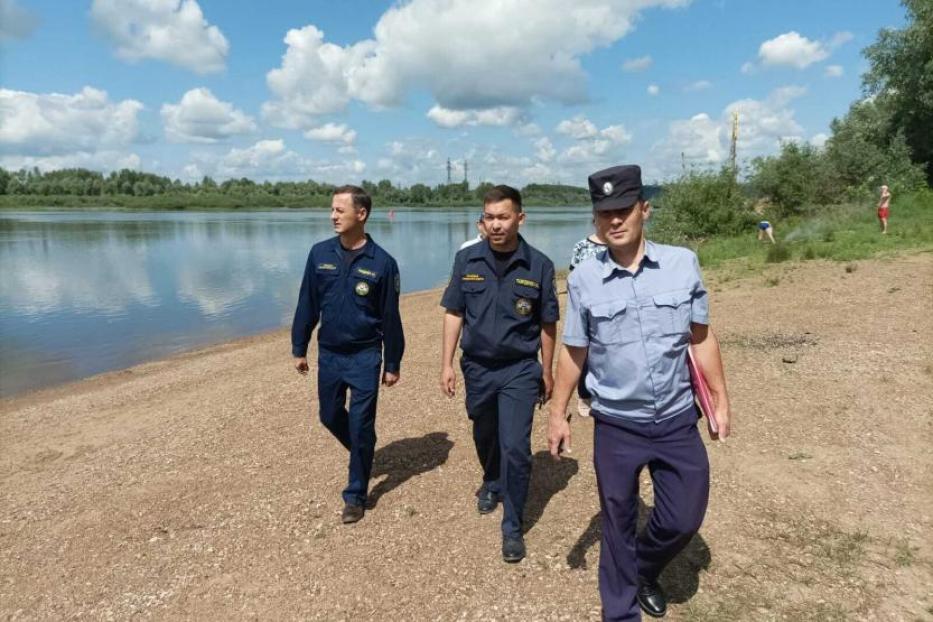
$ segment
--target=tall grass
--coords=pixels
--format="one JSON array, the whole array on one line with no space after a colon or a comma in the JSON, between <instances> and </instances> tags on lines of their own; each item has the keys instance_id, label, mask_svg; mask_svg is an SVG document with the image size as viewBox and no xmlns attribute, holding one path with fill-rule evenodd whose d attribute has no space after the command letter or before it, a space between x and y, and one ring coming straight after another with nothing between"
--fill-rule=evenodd
<instances>
[{"instance_id":1,"label":"tall grass","mask_svg":"<svg viewBox=\"0 0 933 622\"><path fill-rule=\"evenodd\" d=\"M806 215L784 220L771 220L776 240L795 258L849 261L911 249L933 249L933 190L925 190L898 197L892 203L888 235L881 235L874 205L862 203L811 208ZM697 252L704 267L711 267L733 259L745 259L750 266L761 266L774 251L770 243L757 240L755 228L750 228L746 235L712 237L692 245Z\"/></svg>"}]
</instances>

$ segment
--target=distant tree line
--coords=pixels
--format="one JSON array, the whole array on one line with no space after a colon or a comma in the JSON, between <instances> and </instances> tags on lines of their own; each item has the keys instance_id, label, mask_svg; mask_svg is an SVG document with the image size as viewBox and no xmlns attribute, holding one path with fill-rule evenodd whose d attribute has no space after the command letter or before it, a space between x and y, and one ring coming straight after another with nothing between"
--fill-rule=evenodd
<instances>
[{"instance_id":1,"label":"distant tree line","mask_svg":"<svg viewBox=\"0 0 933 622\"><path fill-rule=\"evenodd\" d=\"M329 206L335 185L310 180L300 181L257 182L246 178L230 179L219 183L206 175L200 182L188 183L149 173L126 169L107 174L80 168L42 172L36 168L11 171L0 168L0 194L10 197L3 203L13 205L15 196L28 204L85 205L89 204L165 207L203 206L210 207L302 207ZM472 188L465 182L430 186L420 183L405 187L384 179L378 182L363 181L362 185L379 205L405 206L410 205L435 206L477 205L492 184L484 182ZM524 200L530 205L577 205L590 203L586 188L555 184L529 184L522 189Z\"/></svg>"}]
</instances>

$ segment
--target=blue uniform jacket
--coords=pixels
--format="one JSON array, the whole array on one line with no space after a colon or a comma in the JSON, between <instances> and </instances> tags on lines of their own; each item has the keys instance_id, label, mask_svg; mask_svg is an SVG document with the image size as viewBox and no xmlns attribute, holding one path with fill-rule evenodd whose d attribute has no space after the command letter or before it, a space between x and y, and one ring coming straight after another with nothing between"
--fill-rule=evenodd
<instances>
[{"instance_id":1,"label":"blue uniform jacket","mask_svg":"<svg viewBox=\"0 0 933 622\"><path fill-rule=\"evenodd\" d=\"M480 359L513 360L536 356L540 345L541 324L557 322L559 318L559 307L555 287L555 273L553 263L544 254L530 246L520 235L519 244L502 279L496 277L495 260L488 241L470 246L458 252L455 258L450 281L442 297L441 305L449 311L462 312L464 320L461 347L465 355Z\"/></svg>"},{"instance_id":2,"label":"blue uniform jacket","mask_svg":"<svg viewBox=\"0 0 933 622\"><path fill-rule=\"evenodd\" d=\"M383 345L384 371L398 374L404 350L404 336L399 310L400 277L397 262L368 236L362 253L348 266L338 236L314 245L309 253L292 327L292 341L293 355L299 358L306 355L311 335L320 320L321 326L318 335L319 346L332 351L350 353Z\"/></svg>"}]
</instances>

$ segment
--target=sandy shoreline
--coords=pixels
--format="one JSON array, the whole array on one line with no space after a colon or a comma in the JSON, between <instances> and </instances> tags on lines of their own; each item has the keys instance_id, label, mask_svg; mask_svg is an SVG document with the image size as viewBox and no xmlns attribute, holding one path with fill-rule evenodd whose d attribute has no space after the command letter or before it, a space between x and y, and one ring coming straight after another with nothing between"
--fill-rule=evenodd
<instances>
[{"instance_id":1,"label":"sandy shoreline","mask_svg":"<svg viewBox=\"0 0 933 622\"><path fill-rule=\"evenodd\" d=\"M291 369L288 330L277 330L0 401L0 618L22 619L92 617L339 619L597 619L598 510L588 422L576 420L573 458L556 464L544 456L543 415L535 418L535 470L527 513L529 557L515 568L500 562L498 516L477 517L472 498L479 476L461 396L447 401L436 387L440 349L439 290L404 295L401 308L408 342L400 386L381 392L372 512L351 528L337 524L346 459L343 451L317 422L313 386ZM930 615L931 547L933 496L930 491L933 381L932 255L919 253L857 264L847 273L842 264L817 262L777 266L764 275L737 278L710 274L714 324L721 336L738 424L734 440L709 447L713 473L712 500L704 529L664 578L675 603L669 619L912 619Z\"/></svg>"}]
</instances>

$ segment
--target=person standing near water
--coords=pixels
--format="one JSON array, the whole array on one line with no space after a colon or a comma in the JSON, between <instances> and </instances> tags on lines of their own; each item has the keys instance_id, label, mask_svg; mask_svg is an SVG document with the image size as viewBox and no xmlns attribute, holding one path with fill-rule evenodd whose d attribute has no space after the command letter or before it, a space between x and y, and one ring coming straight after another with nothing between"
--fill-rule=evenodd
<instances>
[{"instance_id":1,"label":"person standing near water","mask_svg":"<svg viewBox=\"0 0 933 622\"><path fill-rule=\"evenodd\" d=\"M376 442L375 419L380 377L383 385L390 387L398 383L405 342L399 310L400 278L397 262L365 233L365 224L373 208L370 196L360 187L348 185L336 189L332 198L331 219L337 236L315 244L309 253L292 327L292 352L296 369L302 376L308 373L307 349L313 331L323 316L318 336L317 389L320 421L349 452L349 482L343 493L342 523L353 523L363 519Z\"/></svg>"},{"instance_id":2,"label":"person standing near water","mask_svg":"<svg viewBox=\"0 0 933 622\"><path fill-rule=\"evenodd\" d=\"M645 239L644 226L651 209L642 194L641 172L639 166L617 166L594 173L588 178L597 230L608 248L576 268L568 277L568 298L563 341L548 423L548 447L555 458L569 447L571 434L566 408L586 360L589 366L586 383L593 396L594 458L602 517L599 582L604 621L641 620L639 607L652 617L664 616L668 605L657 580L664 567L693 538L705 515L709 491L709 463L705 447L700 437L687 364L687 347L692 344L697 363L705 374L714 402L721 440L730 433L730 412L718 341L709 326L708 303L696 255L688 249L656 244ZM636 535L639 475L646 465L653 481L655 505L644 530Z\"/></svg>"},{"instance_id":3,"label":"person standing near water","mask_svg":"<svg viewBox=\"0 0 933 622\"><path fill-rule=\"evenodd\" d=\"M890 203L892 196L887 185L881 185L881 193L877 209L877 213L881 226L881 233L886 234L888 230L888 222L890 211Z\"/></svg>"},{"instance_id":4,"label":"person standing near water","mask_svg":"<svg viewBox=\"0 0 933 622\"><path fill-rule=\"evenodd\" d=\"M549 397L553 381L551 372L559 312L553 263L519 236L519 228L525 219L520 192L504 184L490 189L484 197L485 240L458 252L440 305L445 308L440 383L442 392L449 397L455 396L456 374L453 367L455 348L463 332L461 365L466 391L466 411L473 425L473 439L484 476L477 494L477 512L489 514L503 501L502 536L502 558L514 564L524 558L523 519L531 472L530 436L535 402ZM540 348L542 363L537 357Z\"/></svg>"}]
</instances>

